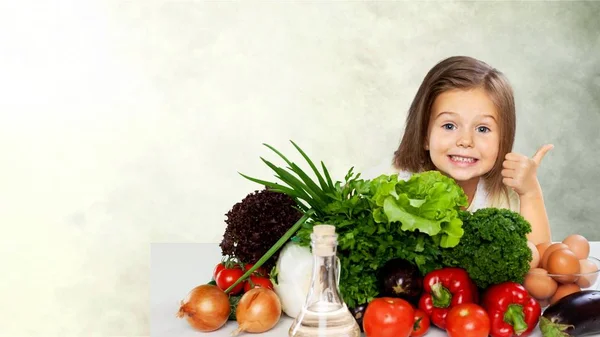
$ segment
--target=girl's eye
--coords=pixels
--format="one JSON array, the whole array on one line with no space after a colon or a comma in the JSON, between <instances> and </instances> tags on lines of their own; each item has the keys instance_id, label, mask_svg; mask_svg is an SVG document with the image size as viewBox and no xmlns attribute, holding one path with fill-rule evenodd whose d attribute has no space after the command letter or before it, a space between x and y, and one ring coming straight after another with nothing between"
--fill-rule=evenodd
<instances>
[{"instance_id":1,"label":"girl's eye","mask_svg":"<svg viewBox=\"0 0 600 337\"><path fill-rule=\"evenodd\" d=\"M447 124L442 125L442 128L448 130L454 130L455 128L455 126L454 125L450 123L445 123Z\"/></svg>"},{"instance_id":2,"label":"girl's eye","mask_svg":"<svg viewBox=\"0 0 600 337\"><path fill-rule=\"evenodd\" d=\"M492 131L487 127L485 126L480 126L477 128L478 132L485 133Z\"/></svg>"}]
</instances>

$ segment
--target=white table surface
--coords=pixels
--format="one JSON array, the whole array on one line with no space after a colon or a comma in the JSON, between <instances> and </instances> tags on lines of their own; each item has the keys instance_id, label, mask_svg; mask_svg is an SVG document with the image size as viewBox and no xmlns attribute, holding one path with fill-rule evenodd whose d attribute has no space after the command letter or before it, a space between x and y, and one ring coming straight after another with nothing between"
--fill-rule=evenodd
<instances>
[{"instance_id":1,"label":"white table surface","mask_svg":"<svg viewBox=\"0 0 600 337\"><path fill-rule=\"evenodd\" d=\"M203 333L193 329L186 320L177 318L176 314L180 305L180 301L185 299L190 290L199 285L204 284L210 281L214 266L221 260L221 252L218 244L200 244L166 243L164 244L151 244L151 276L150 301L151 327L150 332L152 337L196 337L200 336L223 337L228 337L237 326L236 321L230 321L222 328L213 332ZM282 317L276 326L270 331L260 334L243 333L238 336L284 337L288 336L288 330L292 322L291 318L282 313ZM446 337L447 333L433 326L425 336L430 337ZM600 257L600 242L592 242L590 255ZM531 337L542 337L537 327Z\"/></svg>"}]
</instances>

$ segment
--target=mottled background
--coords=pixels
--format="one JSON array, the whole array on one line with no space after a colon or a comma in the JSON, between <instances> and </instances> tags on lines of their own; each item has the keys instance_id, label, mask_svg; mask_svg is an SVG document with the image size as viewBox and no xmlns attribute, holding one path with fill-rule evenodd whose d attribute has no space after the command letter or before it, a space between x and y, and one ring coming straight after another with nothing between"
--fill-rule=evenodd
<instances>
[{"instance_id":1,"label":"mottled background","mask_svg":"<svg viewBox=\"0 0 600 337\"><path fill-rule=\"evenodd\" d=\"M337 180L353 165L359 172L389 159L399 142L406 111L425 73L439 60L452 55L468 55L482 59L506 73L515 88L518 112L516 151L530 155L544 142L556 145L543 161L539 175L545 194L555 241L574 231L598 241L600 170L600 2L435 2L311 2L73 1L56 4L21 1L0 5L0 222L4 231L0 238L0 299L0 336L125 336L148 335L149 242L219 242L224 228L224 215L236 202L259 187L238 175L238 171L262 178L272 178L272 173L258 158L277 159L262 143L267 142L298 160L288 140L293 139L316 160L324 160Z\"/></svg>"}]
</instances>

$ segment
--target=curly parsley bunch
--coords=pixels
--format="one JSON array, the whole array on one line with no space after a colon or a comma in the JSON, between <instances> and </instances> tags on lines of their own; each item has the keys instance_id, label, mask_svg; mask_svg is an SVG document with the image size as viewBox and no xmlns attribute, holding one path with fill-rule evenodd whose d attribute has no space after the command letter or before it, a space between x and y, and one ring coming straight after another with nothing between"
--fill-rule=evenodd
<instances>
[{"instance_id":1,"label":"curly parsley bunch","mask_svg":"<svg viewBox=\"0 0 600 337\"><path fill-rule=\"evenodd\" d=\"M519 214L508 209L487 208L478 210L473 213L461 212L464 234L457 246L442 252L443 265L463 267L478 287L483 288L507 281L522 283L529 269L532 258L532 253L527 244L526 234L531 232L531 225Z\"/></svg>"}]
</instances>

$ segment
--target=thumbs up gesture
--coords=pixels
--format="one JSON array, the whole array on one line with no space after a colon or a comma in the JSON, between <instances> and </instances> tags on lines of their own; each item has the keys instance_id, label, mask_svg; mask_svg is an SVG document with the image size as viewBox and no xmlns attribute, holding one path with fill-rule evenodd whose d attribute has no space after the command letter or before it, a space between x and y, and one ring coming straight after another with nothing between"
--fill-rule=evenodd
<instances>
[{"instance_id":1,"label":"thumbs up gesture","mask_svg":"<svg viewBox=\"0 0 600 337\"><path fill-rule=\"evenodd\" d=\"M537 178L537 169L546 153L552 149L553 145L548 144L539 148L532 158L516 153L508 153L505 157L503 164L503 169L501 173L503 177L503 183L507 186L513 188L518 195L522 196L532 192L538 191L539 185Z\"/></svg>"}]
</instances>

